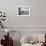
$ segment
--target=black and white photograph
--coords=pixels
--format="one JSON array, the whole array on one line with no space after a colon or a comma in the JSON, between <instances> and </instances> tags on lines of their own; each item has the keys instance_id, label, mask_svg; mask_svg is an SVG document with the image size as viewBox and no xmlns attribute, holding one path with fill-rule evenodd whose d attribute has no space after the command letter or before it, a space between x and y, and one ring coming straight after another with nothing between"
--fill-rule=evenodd
<instances>
[{"instance_id":1,"label":"black and white photograph","mask_svg":"<svg viewBox=\"0 0 46 46\"><path fill-rule=\"evenodd\" d=\"M20 16L30 16L30 6L17 6L17 15Z\"/></svg>"}]
</instances>

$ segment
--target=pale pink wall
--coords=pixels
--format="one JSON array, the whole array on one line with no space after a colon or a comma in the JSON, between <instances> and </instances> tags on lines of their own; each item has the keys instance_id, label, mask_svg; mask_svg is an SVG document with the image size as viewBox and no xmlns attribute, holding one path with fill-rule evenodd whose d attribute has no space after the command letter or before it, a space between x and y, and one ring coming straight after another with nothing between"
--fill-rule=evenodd
<instances>
[{"instance_id":1,"label":"pale pink wall","mask_svg":"<svg viewBox=\"0 0 46 46\"><path fill-rule=\"evenodd\" d=\"M45 3L46 5L46 0L6 0L8 1L4 0L0 0L0 9L3 11L5 11L9 22L6 23L6 26L9 27L46 27L46 7ZM21 17L19 16L18 18L17 13L17 6L19 5L23 5L32 6L30 8L31 10L30 15L32 16L28 17Z\"/></svg>"},{"instance_id":2,"label":"pale pink wall","mask_svg":"<svg viewBox=\"0 0 46 46\"><path fill-rule=\"evenodd\" d=\"M46 27L46 7L45 3L46 5L46 0L32 0L32 22L31 26L42 27Z\"/></svg>"}]
</instances>

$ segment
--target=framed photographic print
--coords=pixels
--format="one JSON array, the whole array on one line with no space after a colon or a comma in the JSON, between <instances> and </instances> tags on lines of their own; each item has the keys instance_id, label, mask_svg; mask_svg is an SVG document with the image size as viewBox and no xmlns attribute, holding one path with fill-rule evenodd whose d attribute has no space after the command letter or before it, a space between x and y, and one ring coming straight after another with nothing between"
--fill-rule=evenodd
<instances>
[{"instance_id":1,"label":"framed photographic print","mask_svg":"<svg viewBox=\"0 0 46 46\"><path fill-rule=\"evenodd\" d=\"M30 16L30 6L17 6L17 16Z\"/></svg>"}]
</instances>

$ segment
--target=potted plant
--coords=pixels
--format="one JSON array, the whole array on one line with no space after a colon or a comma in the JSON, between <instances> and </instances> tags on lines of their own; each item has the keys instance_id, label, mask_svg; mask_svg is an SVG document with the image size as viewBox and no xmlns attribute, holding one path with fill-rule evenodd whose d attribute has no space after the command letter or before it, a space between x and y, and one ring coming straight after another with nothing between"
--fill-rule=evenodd
<instances>
[{"instance_id":1,"label":"potted plant","mask_svg":"<svg viewBox=\"0 0 46 46\"><path fill-rule=\"evenodd\" d=\"M6 16L4 12L0 11L0 27L3 28L4 28L4 23L6 19Z\"/></svg>"}]
</instances>

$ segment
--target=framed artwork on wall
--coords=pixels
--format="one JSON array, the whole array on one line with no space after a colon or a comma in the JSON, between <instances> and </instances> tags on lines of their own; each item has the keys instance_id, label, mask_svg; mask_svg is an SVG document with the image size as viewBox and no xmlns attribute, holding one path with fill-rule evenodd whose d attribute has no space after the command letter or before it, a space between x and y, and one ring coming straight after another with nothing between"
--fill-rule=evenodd
<instances>
[{"instance_id":1,"label":"framed artwork on wall","mask_svg":"<svg viewBox=\"0 0 46 46\"><path fill-rule=\"evenodd\" d=\"M17 16L30 16L30 6L17 6Z\"/></svg>"}]
</instances>

